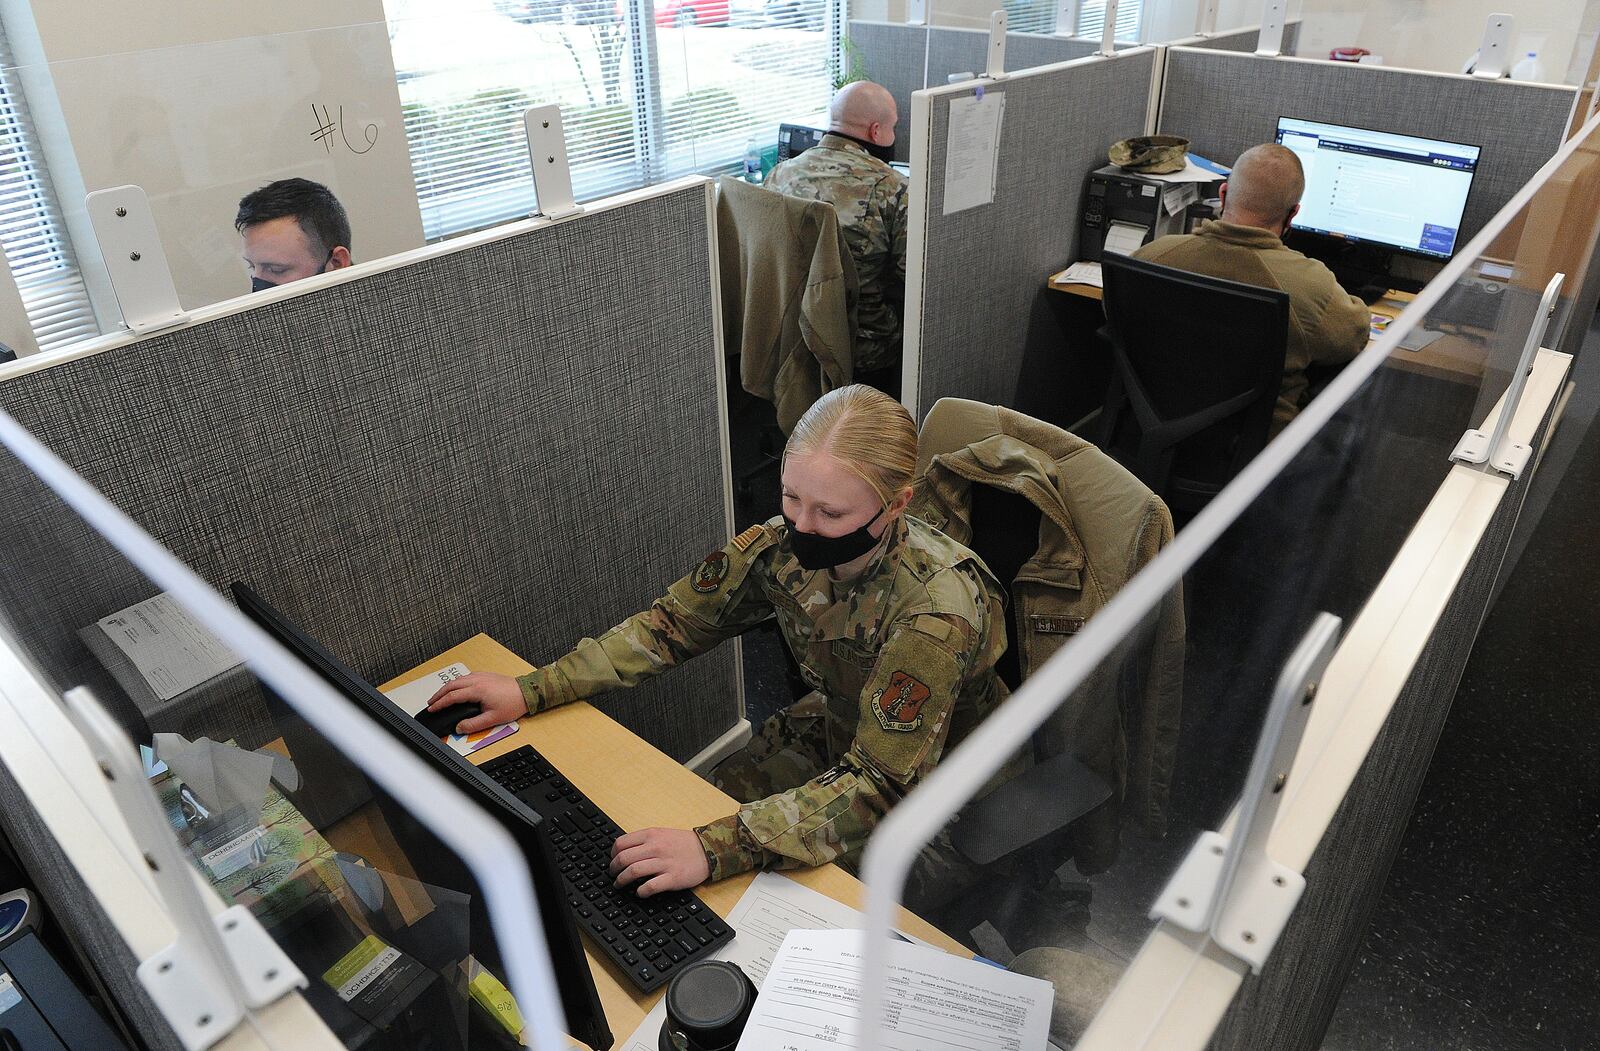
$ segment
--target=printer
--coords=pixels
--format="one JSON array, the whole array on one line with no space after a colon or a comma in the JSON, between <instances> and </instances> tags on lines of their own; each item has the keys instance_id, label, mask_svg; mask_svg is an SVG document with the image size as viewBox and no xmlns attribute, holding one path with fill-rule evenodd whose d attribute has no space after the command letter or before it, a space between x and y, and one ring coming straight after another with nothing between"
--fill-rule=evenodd
<instances>
[{"instance_id":1,"label":"printer","mask_svg":"<svg viewBox=\"0 0 1600 1051\"><path fill-rule=\"evenodd\" d=\"M1099 262L1107 248L1127 254L1160 236L1188 232L1191 214L1195 211L1197 200L1214 196L1221 179L1204 183L1176 183L1126 171L1114 165L1108 165L1089 173L1086 184L1078 253L1081 260ZM1174 193L1189 197L1174 215L1164 203L1164 196Z\"/></svg>"}]
</instances>

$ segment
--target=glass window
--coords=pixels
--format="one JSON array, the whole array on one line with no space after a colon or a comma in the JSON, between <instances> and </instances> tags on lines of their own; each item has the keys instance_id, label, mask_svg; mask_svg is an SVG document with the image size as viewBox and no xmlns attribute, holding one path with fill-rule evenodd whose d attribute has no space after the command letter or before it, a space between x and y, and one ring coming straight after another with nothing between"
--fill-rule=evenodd
<instances>
[{"instance_id":1,"label":"glass window","mask_svg":"<svg viewBox=\"0 0 1600 1051\"><path fill-rule=\"evenodd\" d=\"M64 228L61 210L45 169L4 31L0 25L0 238L40 350L53 349L100 334L92 305Z\"/></svg>"}]
</instances>

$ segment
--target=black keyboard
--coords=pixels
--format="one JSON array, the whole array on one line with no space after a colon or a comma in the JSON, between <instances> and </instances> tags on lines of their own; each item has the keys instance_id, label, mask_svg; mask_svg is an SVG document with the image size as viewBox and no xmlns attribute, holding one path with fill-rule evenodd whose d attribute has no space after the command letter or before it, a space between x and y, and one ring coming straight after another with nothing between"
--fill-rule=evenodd
<instances>
[{"instance_id":1,"label":"black keyboard","mask_svg":"<svg viewBox=\"0 0 1600 1051\"><path fill-rule=\"evenodd\" d=\"M616 888L609 870L612 843L624 832L532 747L523 746L478 767L546 820L567 898L581 931L644 993L666 984L685 963L709 954L733 938L733 930L695 896L686 892L664 892L640 899L630 888Z\"/></svg>"}]
</instances>

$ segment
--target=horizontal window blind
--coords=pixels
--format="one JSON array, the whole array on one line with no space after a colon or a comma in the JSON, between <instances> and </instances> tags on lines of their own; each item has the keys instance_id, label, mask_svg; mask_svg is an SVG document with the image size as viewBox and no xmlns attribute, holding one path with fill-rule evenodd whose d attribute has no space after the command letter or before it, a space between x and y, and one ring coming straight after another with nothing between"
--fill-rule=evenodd
<instances>
[{"instance_id":1,"label":"horizontal window blind","mask_svg":"<svg viewBox=\"0 0 1600 1051\"><path fill-rule=\"evenodd\" d=\"M1106 3L1102 0L1083 0L1079 13L1076 35L1098 38L1102 35L1105 22ZM1138 40L1142 2L1138 0L1124 0L1119 5L1116 13L1115 36L1117 40Z\"/></svg>"},{"instance_id":2,"label":"horizontal window blind","mask_svg":"<svg viewBox=\"0 0 1600 1051\"><path fill-rule=\"evenodd\" d=\"M55 349L100 334L91 302L65 231L60 208L51 188L16 75L9 44L0 25L0 239L40 350Z\"/></svg>"},{"instance_id":3,"label":"horizontal window blind","mask_svg":"<svg viewBox=\"0 0 1600 1051\"><path fill-rule=\"evenodd\" d=\"M716 173L741 170L747 148L766 149L776 142L779 123L787 122L826 126L826 113L836 81L861 72L851 69L848 48L843 71L830 60L828 25L830 0L655 0L662 103L663 177L695 172Z\"/></svg>"},{"instance_id":4,"label":"horizontal window blind","mask_svg":"<svg viewBox=\"0 0 1600 1051\"><path fill-rule=\"evenodd\" d=\"M580 201L610 195L644 182L636 129L639 92L624 24L605 0L583 0L584 9L565 3L496 0L492 13L464 14L450 19L451 33L436 32L438 18L397 19L392 26L399 89L425 236L431 240L525 216L537 208L522 115L530 106L553 103L561 107L575 195ZM489 55L470 46L473 40L493 43Z\"/></svg>"},{"instance_id":5,"label":"horizontal window blind","mask_svg":"<svg viewBox=\"0 0 1600 1051\"><path fill-rule=\"evenodd\" d=\"M427 238L433 240L530 214L536 206L521 115L528 106L551 102L561 106L576 197L584 201L690 172L713 174L739 169L748 145L772 146L779 122L821 120L838 80L862 71L831 61L829 18L842 21L843 0L561 0L488 0L486 8L468 14L434 5L431 17L411 17L430 0L385 0L415 181ZM636 48L630 21L652 35Z\"/></svg>"}]
</instances>

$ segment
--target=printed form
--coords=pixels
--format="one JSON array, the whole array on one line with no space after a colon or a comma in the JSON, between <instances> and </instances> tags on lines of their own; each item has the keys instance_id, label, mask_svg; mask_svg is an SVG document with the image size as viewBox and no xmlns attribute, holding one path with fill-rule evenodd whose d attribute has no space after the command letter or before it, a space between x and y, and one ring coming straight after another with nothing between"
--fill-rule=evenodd
<instances>
[{"instance_id":1,"label":"printed form","mask_svg":"<svg viewBox=\"0 0 1600 1051\"><path fill-rule=\"evenodd\" d=\"M736 963L758 989L762 988L773 960L790 931L798 927L829 929L860 926L864 917L856 910L779 874L764 872L758 874L726 919L736 933L734 940L711 957ZM665 1004L659 1001L621 1051L657 1051L657 1038L665 1018Z\"/></svg>"},{"instance_id":2,"label":"printed form","mask_svg":"<svg viewBox=\"0 0 1600 1051\"><path fill-rule=\"evenodd\" d=\"M773 963L738 1046L738 1051L835 1051L871 1047L876 1051L1035 1051L1046 1046L1054 993L1049 983L919 945L895 942L889 945L890 971L885 987L890 1033L882 1042L863 1038L857 1000L865 978L862 967L864 932L848 930L796 930L790 933Z\"/></svg>"}]
</instances>

